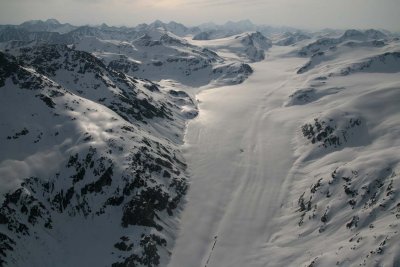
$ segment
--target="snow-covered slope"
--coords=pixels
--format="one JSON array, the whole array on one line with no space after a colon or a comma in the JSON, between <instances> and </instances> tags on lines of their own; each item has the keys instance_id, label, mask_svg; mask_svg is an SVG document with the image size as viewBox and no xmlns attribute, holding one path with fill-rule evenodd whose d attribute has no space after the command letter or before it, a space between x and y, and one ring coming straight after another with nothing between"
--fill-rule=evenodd
<instances>
[{"instance_id":1,"label":"snow-covered slope","mask_svg":"<svg viewBox=\"0 0 400 267\"><path fill-rule=\"evenodd\" d=\"M310 39L311 37L308 35L299 31L295 32L285 32L284 34L278 35L277 40L273 43L276 45L283 46L287 46L292 45L296 43L301 41Z\"/></svg>"},{"instance_id":2,"label":"snow-covered slope","mask_svg":"<svg viewBox=\"0 0 400 267\"><path fill-rule=\"evenodd\" d=\"M88 53L70 49L65 46L47 45L19 51L17 58L0 53L1 119L1 133L0 142L2 149L0 164L2 203L0 210L1 247L1 263L5 266L111 266L148 266L165 265L173 245L178 213L187 187L186 166L179 151L185 119L191 114L187 111L196 107L186 93L164 89L147 81L138 80L107 68L97 59Z\"/></svg>"},{"instance_id":3,"label":"snow-covered slope","mask_svg":"<svg viewBox=\"0 0 400 267\"><path fill-rule=\"evenodd\" d=\"M251 68L244 63L227 62L216 53L206 48L201 48L187 42L186 40L167 32L160 30L154 30L147 33L131 42L112 41L101 40L94 37L87 37L83 39L75 45L76 49L90 52L103 60L109 66L134 76L140 77L157 81L164 79L169 79L177 81L185 85L194 86L202 86L214 81L218 83L225 82L230 78L230 83L238 83L246 79L251 73Z\"/></svg>"},{"instance_id":4,"label":"snow-covered slope","mask_svg":"<svg viewBox=\"0 0 400 267\"><path fill-rule=\"evenodd\" d=\"M218 51L219 54L225 57L248 62L255 62L263 60L265 57L265 52L270 48L272 44L270 40L264 36L259 32L245 32L245 33L224 38L206 41L198 40L194 39L191 43L201 46L206 47L212 50Z\"/></svg>"},{"instance_id":5,"label":"snow-covered slope","mask_svg":"<svg viewBox=\"0 0 400 267\"><path fill-rule=\"evenodd\" d=\"M370 42L368 43L345 43L334 48L324 52L317 52L311 56L310 60L298 70L298 75L313 69L323 72L331 71L336 72L344 68L348 68L348 71L365 70L372 68L376 69L371 71L386 72L398 72L398 46L388 45L384 43L376 47L375 42ZM346 72L344 69L343 74Z\"/></svg>"},{"instance_id":6,"label":"snow-covered slope","mask_svg":"<svg viewBox=\"0 0 400 267\"><path fill-rule=\"evenodd\" d=\"M251 65L255 72L246 82L237 86L224 87L202 92L198 97L201 103L199 117L189 123L185 150L192 181L187 204L182 217L182 229L168 266L400 266L400 256L397 243L400 237L399 226L399 202L400 172L399 139L400 111L397 104L400 100L400 82L396 53L382 54L382 47L368 46L367 50L359 47L348 51L338 49L329 60L320 62L319 68L297 74L299 67L305 64L307 59L292 56L298 47L271 47L267 60ZM331 61L337 62L334 68L357 64L360 58L369 58L368 71L352 71L344 75L331 75ZM387 45L393 50L399 45L395 42Z\"/></svg>"},{"instance_id":7,"label":"snow-covered slope","mask_svg":"<svg viewBox=\"0 0 400 267\"><path fill-rule=\"evenodd\" d=\"M385 45L385 40L389 39L389 36L377 30L370 29L365 31L352 30L348 30L344 32L341 36L337 37L323 37L316 40L303 47L297 51L298 55L303 56L310 56L318 52L323 52L336 49L337 45L347 42L347 46L366 46L379 47Z\"/></svg>"}]
</instances>

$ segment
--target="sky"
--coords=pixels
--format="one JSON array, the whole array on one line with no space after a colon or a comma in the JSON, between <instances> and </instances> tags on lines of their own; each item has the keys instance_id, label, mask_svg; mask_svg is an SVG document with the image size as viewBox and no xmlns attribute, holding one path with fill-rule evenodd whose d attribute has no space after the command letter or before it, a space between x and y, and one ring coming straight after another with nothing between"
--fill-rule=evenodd
<instances>
[{"instance_id":1,"label":"sky","mask_svg":"<svg viewBox=\"0 0 400 267\"><path fill-rule=\"evenodd\" d=\"M193 26L207 22L224 23L229 20L234 21L248 19L257 24L263 24L275 26L290 26L305 29L312 29L333 28L337 29L350 28L364 29L369 28L378 28L400 32L400 0L0 0L0 24L18 24L26 20L55 18L62 22L68 22L75 25L100 24L134 26L140 23L148 23L158 19L165 22L174 21Z\"/></svg>"}]
</instances>

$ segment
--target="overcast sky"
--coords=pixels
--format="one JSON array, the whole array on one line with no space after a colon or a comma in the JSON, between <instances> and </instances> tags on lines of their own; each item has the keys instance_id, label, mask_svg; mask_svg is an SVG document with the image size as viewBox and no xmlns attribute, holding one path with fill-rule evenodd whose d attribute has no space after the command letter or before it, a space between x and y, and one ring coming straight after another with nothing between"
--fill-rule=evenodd
<instances>
[{"instance_id":1,"label":"overcast sky","mask_svg":"<svg viewBox=\"0 0 400 267\"><path fill-rule=\"evenodd\" d=\"M195 25L205 22L223 23L229 20L235 21L249 18L252 22L259 24L290 26L315 29L320 28L383 28L400 32L400 0L245 0L113 0L0 0L0 24L19 24L25 20L55 18L62 22L68 22L76 25L89 24L99 24L104 22L110 25L120 25L133 26L143 22L147 23L159 19L167 22L172 20L189 25Z\"/></svg>"}]
</instances>

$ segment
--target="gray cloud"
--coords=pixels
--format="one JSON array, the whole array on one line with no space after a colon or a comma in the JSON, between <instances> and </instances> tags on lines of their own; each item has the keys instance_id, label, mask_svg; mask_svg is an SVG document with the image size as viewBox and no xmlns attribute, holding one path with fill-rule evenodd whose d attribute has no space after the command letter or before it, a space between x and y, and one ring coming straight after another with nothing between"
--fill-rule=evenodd
<instances>
[{"instance_id":1,"label":"gray cloud","mask_svg":"<svg viewBox=\"0 0 400 267\"><path fill-rule=\"evenodd\" d=\"M266 4L266 1L262 0L249 0L245 1L239 0L216 0L212 1L188 1L187 5L188 4L195 5L206 7L215 6L223 6L238 5L242 6L247 5L261 4Z\"/></svg>"}]
</instances>

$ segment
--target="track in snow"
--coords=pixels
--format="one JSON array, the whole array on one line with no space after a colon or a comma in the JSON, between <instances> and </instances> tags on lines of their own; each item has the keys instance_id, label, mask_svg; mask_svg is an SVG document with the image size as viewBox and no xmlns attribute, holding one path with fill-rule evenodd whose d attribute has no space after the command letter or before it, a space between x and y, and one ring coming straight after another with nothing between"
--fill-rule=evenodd
<instances>
[{"instance_id":1,"label":"track in snow","mask_svg":"<svg viewBox=\"0 0 400 267\"><path fill-rule=\"evenodd\" d=\"M302 59L287 59L279 57L279 48L275 48L267 60L252 65L255 72L246 82L240 85L211 89L202 92L197 96L200 102L200 115L189 123L185 139L185 152L191 176L191 186L187 197L188 201L182 216L181 228L169 267L186 267L265 266L265 262L256 260L261 256L263 247L276 227L273 222L275 212L279 209L285 190L285 180L294 161L292 148L290 144L296 125L287 124L282 106L288 95L288 88L293 90L294 69L301 64Z\"/></svg>"}]
</instances>

